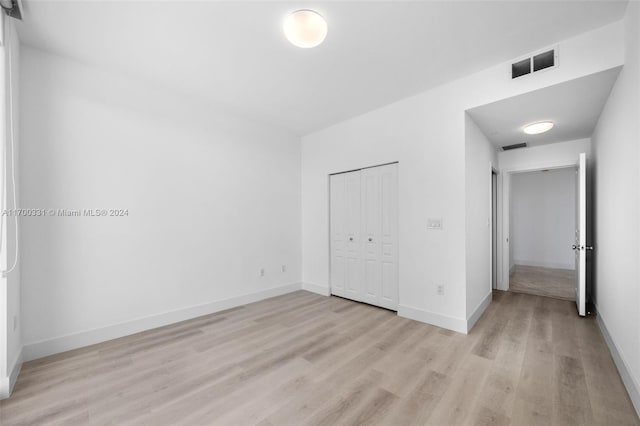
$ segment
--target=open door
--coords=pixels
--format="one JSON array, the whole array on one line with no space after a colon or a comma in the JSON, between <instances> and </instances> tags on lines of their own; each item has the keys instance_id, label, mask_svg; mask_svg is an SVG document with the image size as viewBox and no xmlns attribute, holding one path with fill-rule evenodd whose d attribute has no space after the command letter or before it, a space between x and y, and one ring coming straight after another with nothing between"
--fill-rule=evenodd
<instances>
[{"instance_id":1,"label":"open door","mask_svg":"<svg viewBox=\"0 0 640 426\"><path fill-rule=\"evenodd\" d=\"M586 303L587 261L586 250L592 250L592 247L587 245L588 238L587 231L587 168L586 153L580 153L578 165L576 172L576 201L575 242L572 247L575 254L575 295L578 312L580 316L586 316Z\"/></svg>"},{"instance_id":2,"label":"open door","mask_svg":"<svg viewBox=\"0 0 640 426\"><path fill-rule=\"evenodd\" d=\"M498 252L497 245L498 247L497 231L498 222L497 219L497 174L495 170L492 170L491 177L491 275L492 289L497 289L498 277L498 261L497 256Z\"/></svg>"}]
</instances>

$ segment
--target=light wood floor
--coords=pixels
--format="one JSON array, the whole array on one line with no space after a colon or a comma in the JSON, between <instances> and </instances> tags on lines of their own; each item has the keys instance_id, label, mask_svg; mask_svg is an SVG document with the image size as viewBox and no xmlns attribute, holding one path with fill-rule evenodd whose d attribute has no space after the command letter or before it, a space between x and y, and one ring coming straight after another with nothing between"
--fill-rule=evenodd
<instances>
[{"instance_id":1,"label":"light wood floor","mask_svg":"<svg viewBox=\"0 0 640 426\"><path fill-rule=\"evenodd\" d=\"M398 317L392 312L338 298L320 296L302 291L25 364L11 399L0 402L0 425L49 424L248 425L432 424L436 425L623 424L640 425L594 319L578 317L572 302L509 292L495 292L493 302L468 336Z\"/></svg>"},{"instance_id":2,"label":"light wood floor","mask_svg":"<svg viewBox=\"0 0 640 426\"><path fill-rule=\"evenodd\" d=\"M571 270L536 267L519 265L515 265L513 270L510 275L509 290L524 293L542 296L552 297L561 299L575 301L574 281L575 271Z\"/></svg>"}]
</instances>

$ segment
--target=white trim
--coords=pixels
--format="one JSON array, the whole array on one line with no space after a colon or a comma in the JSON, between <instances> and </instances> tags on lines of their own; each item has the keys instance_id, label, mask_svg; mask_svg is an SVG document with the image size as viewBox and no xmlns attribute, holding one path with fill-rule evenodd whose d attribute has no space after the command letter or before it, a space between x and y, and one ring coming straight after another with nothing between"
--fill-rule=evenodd
<instances>
[{"instance_id":1,"label":"white trim","mask_svg":"<svg viewBox=\"0 0 640 426\"><path fill-rule=\"evenodd\" d=\"M493 208L494 202L493 183L494 172L496 176L496 198L497 196L497 177L498 173L491 161L489 163L489 203L489 275L490 291L492 291L494 287L494 251L493 242L494 228L493 221L494 213ZM497 287L498 276L495 270L496 286ZM496 214L496 226L497 224L497 211Z\"/></svg>"},{"instance_id":2,"label":"white trim","mask_svg":"<svg viewBox=\"0 0 640 426\"><path fill-rule=\"evenodd\" d=\"M496 221L496 268L497 290L501 290L508 289L508 277L504 279L504 270L503 265L504 261L503 254L503 229L502 225L503 221L503 194L502 190L503 180L503 175L502 170L498 172L496 186L496 195L497 201L496 208L497 212Z\"/></svg>"},{"instance_id":3,"label":"white trim","mask_svg":"<svg viewBox=\"0 0 640 426\"><path fill-rule=\"evenodd\" d=\"M556 269L575 270L575 263L562 263L542 261L528 260L522 260L514 259L514 266L527 266L547 268Z\"/></svg>"},{"instance_id":4,"label":"white trim","mask_svg":"<svg viewBox=\"0 0 640 426\"><path fill-rule=\"evenodd\" d=\"M14 388L21 370L23 362L23 348L21 347L19 352L13 364L9 370L10 371L9 380L9 396Z\"/></svg>"},{"instance_id":5,"label":"white trim","mask_svg":"<svg viewBox=\"0 0 640 426\"><path fill-rule=\"evenodd\" d=\"M9 373L7 377L0 378L0 400L7 399L10 395L17 381L18 376L21 370L23 362L23 348L21 348L11 367L8 369Z\"/></svg>"},{"instance_id":6,"label":"white trim","mask_svg":"<svg viewBox=\"0 0 640 426\"><path fill-rule=\"evenodd\" d=\"M498 290L506 291L509 290L511 270L512 267L510 259L510 212L509 207L510 199L511 174L501 169L501 177L499 190L501 194L500 198L501 204L499 209L501 213L498 225L500 232L501 239L498 245L500 249L501 256L499 258L501 262L499 269L501 272L501 279L498 286Z\"/></svg>"},{"instance_id":7,"label":"white trim","mask_svg":"<svg viewBox=\"0 0 640 426\"><path fill-rule=\"evenodd\" d=\"M319 294L325 296L330 296L330 289L329 287L317 284L303 282L302 285L302 289L311 292Z\"/></svg>"},{"instance_id":8,"label":"white trim","mask_svg":"<svg viewBox=\"0 0 640 426\"><path fill-rule=\"evenodd\" d=\"M106 341L163 326L209 314L288 293L301 289L301 283L293 283L260 291L200 305L192 306L172 311L133 320L100 328L57 337L24 345L23 352L25 361L29 361L50 355Z\"/></svg>"},{"instance_id":9,"label":"white trim","mask_svg":"<svg viewBox=\"0 0 640 426\"><path fill-rule=\"evenodd\" d=\"M544 170L551 170L569 168L576 167L578 163L578 159L574 160L552 160L548 161L544 160L522 166L518 166L506 168L500 170L504 173L512 174L517 173L532 172ZM528 148L535 148L539 146L533 146ZM567 142L573 142L572 140ZM580 141L581 139L575 140Z\"/></svg>"},{"instance_id":10,"label":"white trim","mask_svg":"<svg viewBox=\"0 0 640 426\"><path fill-rule=\"evenodd\" d=\"M8 398L10 393L9 390L9 378L7 377L3 377L1 378L0 379L0 400L2 400Z\"/></svg>"},{"instance_id":11,"label":"white trim","mask_svg":"<svg viewBox=\"0 0 640 426\"><path fill-rule=\"evenodd\" d=\"M466 323L467 330L467 334L473 328L482 315L486 309L492 302L492 292L490 291L476 307L471 315L467 319Z\"/></svg>"},{"instance_id":12,"label":"white trim","mask_svg":"<svg viewBox=\"0 0 640 426\"><path fill-rule=\"evenodd\" d=\"M606 326L602 316L596 306L596 319L600 329L624 384L637 414L640 416L640 385L633 376L623 354L619 349L613 340Z\"/></svg>"},{"instance_id":13,"label":"white trim","mask_svg":"<svg viewBox=\"0 0 640 426\"><path fill-rule=\"evenodd\" d=\"M467 321L461 318L457 318L441 314L428 311L405 305L399 305L397 312L398 316L407 318L444 328L461 333L467 334Z\"/></svg>"},{"instance_id":14,"label":"white trim","mask_svg":"<svg viewBox=\"0 0 640 426\"><path fill-rule=\"evenodd\" d=\"M23 363L23 350L21 349L13 364L9 370L10 374L6 377L0 377L0 400L7 399L10 395L15 385Z\"/></svg>"}]
</instances>

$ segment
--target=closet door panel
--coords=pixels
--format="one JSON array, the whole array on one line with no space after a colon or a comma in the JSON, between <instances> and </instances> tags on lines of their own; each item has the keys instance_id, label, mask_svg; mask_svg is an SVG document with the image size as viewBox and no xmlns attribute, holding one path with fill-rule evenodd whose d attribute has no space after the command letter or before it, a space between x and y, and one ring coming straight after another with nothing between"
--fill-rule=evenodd
<instances>
[{"instance_id":1,"label":"closet door panel","mask_svg":"<svg viewBox=\"0 0 640 426\"><path fill-rule=\"evenodd\" d=\"M380 256L381 270L381 282L380 305L392 309L397 309L398 303L398 242L397 244L398 224L397 175L398 167L397 163L390 165L379 167L380 185L380 196L381 200L380 204L381 224L380 228L381 250Z\"/></svg>"},{"instance_id":2,"label":"closet door panel","mask_svg":"<svg viewBox=\"0 0 640 426\"><path fill-rule=\"evenodd\" d=\"M396 281L395 278L396 269L394 265L388 262L384 262L381 264L382 268L382 284L383 282L381 293L381 303L386 304L393 304L395 301L395 292L392 284Z\"/></svg>"},{"instance_id":3,"label":"closet door panel","mask_svg":"<svg viewBox=\"0 0 640 426\"><path fill-rule=\"evenodd\" d=\"M330 279L331 293L338 296L344 296L345 282L346 244L345 223L346 207L345 178L343 174L330 176L330 242L331 264Z\"/></svg>"},{"instance_id":4,"label":"closet door panel","mask_svg":"<svg viewBox=\"0 0 640 426\"><path fill-rule=\"evenodd\" d=\"M381 289L380 240L380 222L381 218L380 193L380 185L378 168L370 168L362 170L362 219L364 246L364 259L365 267L364 284L365 290L364 301L371 304L378 305Z\"/></svg>"},{"instance_id":5,"label":"closet door panel","mask_svg":"<svg viewBox=\"0 0 640 426\"><path fill-rule=\"evenodd\" d=\"M346 260L345 267L346 271L345 288L345 297L360 301L362 300L364 291L363 284L363 277L362 262L363 256L362 252L361 229L361 175L360 171L344 173L345 181L345 212Z\"/></svg>"}]
</instances>

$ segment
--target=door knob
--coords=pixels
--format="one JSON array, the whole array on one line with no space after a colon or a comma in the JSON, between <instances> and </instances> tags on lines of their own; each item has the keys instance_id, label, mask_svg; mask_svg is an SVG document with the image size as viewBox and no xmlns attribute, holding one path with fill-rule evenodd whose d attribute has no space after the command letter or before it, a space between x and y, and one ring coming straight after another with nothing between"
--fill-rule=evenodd
<instances>
[{"instance_id":1,"label":"door knob","mask_svg":"<svg viewBox=\"0 0 640 426\"><path fill-rule=\"evenodd\" d=\"M353 237L349 237L349 241L353 241Z\"/></svg>"},{"instance_id":2,"label":"door knob","mask_svg":"<svg viewBox=\"0 0 640 426\"><path fill-rule=\"evenodd\" d=\"M593 250L593 246L585 246L584 249L587 250Z\"/></svg>"},{"instance_id":3,"label":"door knob","mask_svg":"<svg viewBox=\"0 0 640 426\"><path fill-rule=\"evenodd\" d=\"M370 242L374 241L373 240L372 237L369 237L368 240Z\"/></svg>"},{"instance_id":4,"label":"door knob","mask_svg":"<svg viewBox=\"0 0 640 426\"><path fill-rule=\"evenodd\" d=\"M577 247L574 243L574 245L572 245L572 249L574 250L578 249L578 245Z\"/></svg>"}]
</instances>

